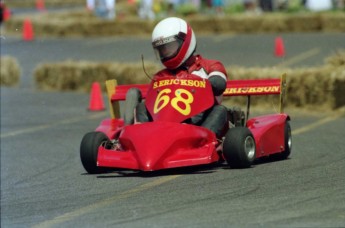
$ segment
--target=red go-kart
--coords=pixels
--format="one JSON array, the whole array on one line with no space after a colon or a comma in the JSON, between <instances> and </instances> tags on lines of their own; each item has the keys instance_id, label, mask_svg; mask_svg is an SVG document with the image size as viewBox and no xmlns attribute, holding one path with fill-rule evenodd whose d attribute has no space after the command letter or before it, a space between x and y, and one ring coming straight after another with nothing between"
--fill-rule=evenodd
<instances>
[{"instance_id":1,"label":"red go-kart","mask_svg":"<svg viewBox=\"0 0 345 228\"><path fill-rule=\"evenodd\" d=\"M184 123L188 119L197 114L210 108L214 103L211 86L208 81L200 78L187 79L163 78L150 84L124 85L117 85L116 79L106 81L107 92L109 99L111 117L103 120L95 131L88 133L83 137L80 148L80 154L82 165L89 174L101 173L110 168L149 171L181 167L200 165L226 161L231 168L249 168L256 159L273 155L282 159L288 158L291 150L291 130L288 115L283 113L283 103L286 84L284 75L279 79L229 80L223 96L247 96L247 109L246 113L235 107L228 108L228 121L224 129L224 134L219 138L211 131L203 127ZM280 95L280 113L249 118L250 97L254 95L270 95L273 94ZM145 105L152 117L153 122L136 123L134 116L135 107L141 100L145 98ZM120 117L120 101L124 101L123 118Z\"/></svg>"}]
</instances>

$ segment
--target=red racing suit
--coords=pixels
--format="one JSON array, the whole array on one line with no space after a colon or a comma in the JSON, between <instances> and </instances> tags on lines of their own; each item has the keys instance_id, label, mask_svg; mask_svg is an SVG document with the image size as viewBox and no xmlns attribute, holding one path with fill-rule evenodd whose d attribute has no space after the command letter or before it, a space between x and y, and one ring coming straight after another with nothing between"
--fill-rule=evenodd
<instances>
[{"instance_id":1,"label":"red racing suit","mask_svg":"<svg viewBox=\"0 0 345 228\"><path fill-rule=\"evenodd\" d=\"M156 79L160 77L175 76L177 78L188 78L190 74L201 77L201 78L205 79L209 79L212 77L216 77L218 76L222 78L226 81L228 79L227 74L225 68L221 62L217 60L212 60L203 58L201 55L198 55L194 56L195 60L190 66L186 67L180 67L175 70L164 69L158 72L154 75L154 79ZM222 95L215 95L215 98L218 104L222 103L221 102Z\"/></svg>"},{"instance_id":2,"label":"red racing suit","mask_svg":"<svg viewBox=\"0 0 345 228\"><path fill-rule=\"evenodd\" d=\"M209 129L215 133L218 138L221 138L222 134L227 122L227 110L224 106L220 105L221 101L222 95L226 87L226 83L227 77L226 71L222 63L216 60L203 59L200 55L196 55L191 57L192 62L188 65L186 64L174 70L164 69L156 73L153 78L152 82L161 77L173 76L177 78L184 78L193 77L197 76L209 80L212 86L212 88L215 98L215 102L213 106L209 109L205 111L194 116L185 122L186 123L202 126ZM143 122L152 121L152 119L146 108L144 103L142 102L137 105L136 112L136 122Z\"/></svg>"}]
</instances>

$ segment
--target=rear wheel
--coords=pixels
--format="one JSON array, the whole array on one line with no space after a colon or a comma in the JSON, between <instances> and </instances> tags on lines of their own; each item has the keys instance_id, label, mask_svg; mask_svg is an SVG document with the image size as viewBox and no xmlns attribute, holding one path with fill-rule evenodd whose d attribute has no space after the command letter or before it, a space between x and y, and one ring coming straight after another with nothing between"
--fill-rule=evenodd
<instances>
[{"instance_id":1,"label":"rear wheel","mask_svg":"<svg viewBox=\"0 0 345 228\"><path fill-rule=\"evenodd\" d=\"M80 156L82 164L85 170L90 174L95 174L104 172L107 170L104 168L98 167L97 164L98 149L100 145L104 142L109 141L108 137L103 133L101 132L90 132L86 134L85 134L82 140L80 147Z\"/></svg>"},{"instance_id":2,"label":"rear wheel","mask_svg":"<svg viewBox=\"0 0 345 228\"><path fill-rule=\"evenodd\" d=\"M256 147L254 138L251 132L248 128L244 127L237 127L229 129L225 137L223 144L223 153L225 158L227 162L231 168L247 168L251 167L251 166L254 161L256 157Z\"/></svg>"},{"instance_id":3,"label":"rear wheel","mask_svg":"<svg viewBox=\"0 0 345 228\"><path fill-rule=\"evenodd\" d=\"M134 111L137 105L141 102L142 98L141 92L139 89L135 88L130 88L132 89L129 89L126 95L125 106L124 119L125 125L129 125L134 123Z\"/></svg>"},{"instance_id":4,"label":"rear wheel","mask_svg":"<svg viewBox=\"0 0 345 228\"><path fill-rule=\"evenodd\" d=\"M286 121L284 129L284 144L285 150L283 152L276 154L275 155L276 158L282 160L287 159L291 153L292 145L292 138L291 129L289 121Z\"/></svg>"}]
</instances>

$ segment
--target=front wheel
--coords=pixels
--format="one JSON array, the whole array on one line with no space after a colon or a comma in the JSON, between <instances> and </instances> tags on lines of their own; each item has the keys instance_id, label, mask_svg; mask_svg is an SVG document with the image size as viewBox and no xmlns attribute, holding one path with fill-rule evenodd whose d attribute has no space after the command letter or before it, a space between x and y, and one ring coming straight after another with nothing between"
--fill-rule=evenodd
<instances>
[{"instance_id":1,"label":"front wheel","mask_svg":"<svg viewBox=\"0 0 345 228\"><path fill-rule=\"evenodd\" d=\"M251 167L251 166L254 161L256 157L256 147L254 138L251 132L248 128L244 127L236 127L232 128L226 133L224 142L223 143L223 151L224 157L231 168L247 168Z\"/></svg>"},{"instance_id":2,"label":"front wheel","mask_svg":"<svg viewBox=\"0 0 345 228\"><path fill-rule=\"evenodd\" d=\"M104 133L100 132L90 132L86 134L85 134L82 140L80 147L80 156L82 164L85 170L90 174L95 174L105 172L105 168L98 167L97 164L98 149L101 144L109 140L107 136Z\"/></svg>"}]
</instances>

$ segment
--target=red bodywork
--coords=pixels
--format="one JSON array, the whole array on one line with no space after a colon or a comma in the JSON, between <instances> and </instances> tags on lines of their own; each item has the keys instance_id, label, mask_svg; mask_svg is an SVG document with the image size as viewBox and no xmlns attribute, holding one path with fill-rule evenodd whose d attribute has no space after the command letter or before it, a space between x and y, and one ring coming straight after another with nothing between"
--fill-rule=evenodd
<instances>
[{"instance_id":1,"label":"red bodywork","mask_svg":"<svg viewBox=\"0 0 345 228\"><path fill-rule=\"evenodd\" d=\"M203 127L180 123L185 120L209 108L213 105L212 89L208 81L199 78L185 79L164 78L149 85L116 86L115 93L110 95L110 102L117 102L124 99L129 88L136 87L141 90L146 106L153 118L154 122L135 124L126 126L121 118L104 119L96 130L105 133L110 140L117 139L120 143L122 149L106 149L102 144L99 148L98 152L97 165L103 167L121 168L147 171L212 163L220 159L219 151L217 151L218 141L214 133ZM251 130L256 142L257 157L266 156L273 153L284 151L284 124L289 117L285 114L275 114L248 119L246 126ZM269 79L265 80L248 80L228 81L224 96L280 94L281 90L281 83L279 79Z\"/></svg>"}]
</instances>

